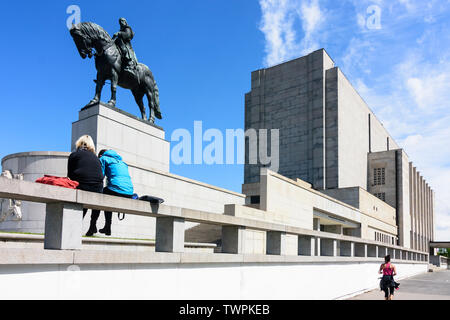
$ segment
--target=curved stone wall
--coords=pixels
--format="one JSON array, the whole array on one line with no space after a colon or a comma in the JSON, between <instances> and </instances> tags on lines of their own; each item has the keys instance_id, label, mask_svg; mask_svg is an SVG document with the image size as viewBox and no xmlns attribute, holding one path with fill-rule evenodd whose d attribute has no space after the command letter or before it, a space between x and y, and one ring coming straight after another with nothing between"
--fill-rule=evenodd
<instances>
[{"instance_id":1,"label":"curved stone wall","mask_svg":"<svg viewBox=\"0 0 450 320\"><path fill-rule=\"evenodd\" d=\"M45 151L43 152L27 152L12 154L7 156L2 159L2 170L9 170L14 174L24 174L24 181L33 181L45 175L67 176L67 160L70 154L66 152L57 152ZM22 221L13 221L10 217L4 222L0 224L0 231L8 231L34 233L43 233L45 221L45 204L32 203L23 201L22 208L23 217Z\"/></svg>"}]
</instances>

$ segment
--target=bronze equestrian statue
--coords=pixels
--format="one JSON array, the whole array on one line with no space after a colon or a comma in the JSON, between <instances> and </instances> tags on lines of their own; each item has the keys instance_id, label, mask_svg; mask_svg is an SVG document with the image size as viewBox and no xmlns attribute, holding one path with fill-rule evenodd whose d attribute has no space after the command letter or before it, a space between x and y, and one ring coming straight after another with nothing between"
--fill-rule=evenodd
<instances>
[{"instance_id":1,"label":"bronze equestrian statue","mask_svg":"<svg viewBox=\"0 0 450 320\"><path fill-rule=\"evenodd\" d=\"M124 18L119 19L120 27L120 31L115 34L113 38L101 27L95 23L87 22L80 23L72 26L70 33L82 58L95 56L95 63L97 71L96 88L95 96L85 108L98 104L100 101L101 93L106 80L111 80L111 98L107 105L115 107L116 101L116 91L117 85L123 88L131 90L140 109L143 120L154 123L155 117L162 120L159 101L159 91L151 71L147 66L138 62L131 44L134 35L133 31ZM147 96L150 112L149 118L147 118L146 109L143 102L143 96Z\"/></svg>"}]
</instances>

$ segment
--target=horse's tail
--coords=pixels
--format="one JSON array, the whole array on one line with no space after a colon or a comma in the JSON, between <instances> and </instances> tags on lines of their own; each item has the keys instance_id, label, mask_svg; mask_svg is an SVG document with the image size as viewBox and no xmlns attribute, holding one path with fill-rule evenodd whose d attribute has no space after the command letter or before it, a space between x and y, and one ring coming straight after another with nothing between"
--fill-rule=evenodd
<instances>
[{"instance_id":1,"label":"horse's tail","mask_svg":"<svg viewBox=\"0 0 450 320\"><path fill-rule=\"evenodd\" d=\"M145 80L145 84L147 88L151 93L152 99L152 103L155 113L155 114L158 119L162 119L160 108L159 93L159 89L155 80L153 74L150 69L146 66L146 70L145 75L146 73Z\"/></svg>"}]
</instances>

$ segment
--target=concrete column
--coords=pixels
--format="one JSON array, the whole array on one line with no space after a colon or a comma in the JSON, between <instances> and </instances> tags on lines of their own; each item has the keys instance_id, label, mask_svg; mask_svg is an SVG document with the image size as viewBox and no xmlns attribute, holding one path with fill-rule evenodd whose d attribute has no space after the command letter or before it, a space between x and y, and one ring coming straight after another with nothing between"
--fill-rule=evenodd
<instances>
[{"instance_id":1,"label":"concrete column","mask_svg":"<svg viewBox=\"0 0 450 320\"><path fill-rule=\"evenodd\" d=\"M155 252L184 252L185 227L185 223L184 219L180 218L168 217L157 217L156 220L156 237Z\"/></svg>"},{"instance_id":2,"label":"concrete column","mask_svg":"<svg viewBox=\"0 0 450 320\"><path fill-rule=\"evenodd\" d=\"M314 237L309 236L299 235L298 238L298 255L305 256L314 256L315 254L315 241Z\"/></svg>"},{"instance_id":3,"label":"concrete column","mask_svg":"<svg viewBox=\"0 0 450 320\"><path fill-rule=\"evenodd\" d=\"M425 233L425 246L424 251L428 251L429 243L429 202L429 186L427 182L426 184L426 208Z\"/></svg>"},{"instance_id":4,"label":"concrete column","mask_svg":"<svg viewBox=\"0 0 450 320\"><path fill-rule=\"evenodd\" d=\"M409 175L410 183L410 210L411 220L410 233L410 248L414 247L413 246L413 241L414 221L414 187L413 170L412 163L410 163L410 177Z\"/></svg>"},{"instance_id":5,"label":"concrete column","mask_svg":"<svg viewBox=\"0 0 450 320\"><path fill-rule=\"evenodd\" d=\"M337 256L337 240L331 239L321 239L321 256Z\"/></svg>"},{"instance_id":6,"label":"concrete column","mask_svg":"<svg viewBox=\"0 0 450 320\"><path fill-rule=\"evenodd\" d=\"M367 244L355 243L354 246L354 256L359 257L367 257L368 255L368 246Z\"/></svg>"},{"instance_id":7,"label":"concrete column","mask_svg":"<svg viewBox=\"0 0 450 320\"><path fill-rule=\"evenodd\" d=\"M244 233L245 229L244 227L226 226L222 226L222 253L238 254L242 254L244 251Z\"/></svg>"},{"instance_id":8,"label":"concrete column","mask_svg":"<svg viewBox=\"0 0 450 320\"><path fill-rule=\"evenodd\" d=\"M266 254L271 255L286 255L286 233L282 232L271 231L267 231L266 234Z\"/></svg>"},{"instance_id":9,"label":"concrete column","mask_svg":"<svg viewBox=\"0 0 450 320\"><path fill-rule=\"evenodd\" d=\"M354 242L346 241L340 241L340 256L354 257L355 255L355 244Z\"/></svg>"},{"instance_id":10,"label":"concrete column","mask_svg":"<svg viewBox=\"0 0 450 320\"><path fill-rule=\"evenodd\" d=\"M81 249L82 245L82 231L83 209L83 205L67 203L51 203L46 205L45 230L44 249L65 250L74 250Z\"/></svg>"},{"instance_id":11,"label":"concrete column","mask_svg":"<svg viewBox=\"0 0 450 320\"><path fill-rule=\"evenodd\" d=\"M413 249L417 249L418 247L418 238L417 236L419 232L419 209L420 211L419 204L419 173L418 173L416 168L414 168L415 180L415 226L414 230L415 236L415 240L414 244Z\"/></svg>"},{"instance_id":12,"label":"concrete column","mask_svg":"<svg viewBox=\"0 0 450 320\"><path fill-rule=\"evenodd\" d=\"M313 218L313 230L320 231L320 219L318 218Z\"/></svg>"},{"instance_id":13,"label":"concrete column","mask_svg":"<svg viewBox=\"0 0 450 320\"><path fill-rule=\"evenodd\" d=\"M321 248L321 241L322 239L318 237L315 237L315 255L317 256L321 256L322 249Z\"/></svg>"},{"instance_id":14,"label":"concrete column","mask_svg":"<svg viewBox=\"0 0 450 320\"><path fill-rule=\"evenodd\" d=\"M420 177L421 180L420 181L421 185L420 186L421 206L421 212L420 210L421 215L420 224L420 236L421 242L420 247L420 251L423 251L424 249L424 229L425 205L425 196L424 187L425 183L423 177Z\"/></svg>"},{"instance_id":15,"label":"concrete column","mask_svg":"<svg viewBox=\"0 0 450 320\"><path fill-rule=\"evenodd\" d=\"M320 256L321 254L321 240L319 237L315 237L315 247L314 251L316 256ZM313 230L318 231L320 231L320 219L318 218L313 218Z\"/></svg>"}]
</instances>

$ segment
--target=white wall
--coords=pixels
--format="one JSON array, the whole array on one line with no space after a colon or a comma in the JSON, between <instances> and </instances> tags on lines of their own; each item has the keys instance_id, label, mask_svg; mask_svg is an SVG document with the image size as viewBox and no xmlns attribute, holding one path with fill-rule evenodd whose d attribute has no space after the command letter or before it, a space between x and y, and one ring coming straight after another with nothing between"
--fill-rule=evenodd
<instances>
[{"instance_id":1,"label":"white wall","mask_svg":"<svg viewBox=\"0 0 450 320\"><path fill-rule=\"evenodd\" d=\"M165 299L190 299L194 300L227 299L336 299L377 288L379 283L378 274L379 263L373 262L361 263L355 262L335 263L266 263L242 264L238 263L208 264L159 264L87 265L76 266L58 265L26 265L0 266L0 300L15 299ZM396 263L399 276L395 280L427 272L427 264L410 264ZM380 291L380 301L383 295Z\"/></svg>"},{"instance_id":2,"label":"white wall","mask_svg":"<svg viewBox=\"0 0 450 320\"><path fill-rule=\"evenodd\" d=\"M369 151L369 113L371 116L371 152L387 151L387 138L390 138L390 150L399 148L395 141L389 134L382 124L345 76L339 68L338 73L338 90L339 94L338 99L339 104L338 109L339 157L339 188L359 186L364 189L367 189L367 154Z\"/></svg>"}]
</instances>

